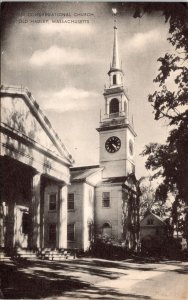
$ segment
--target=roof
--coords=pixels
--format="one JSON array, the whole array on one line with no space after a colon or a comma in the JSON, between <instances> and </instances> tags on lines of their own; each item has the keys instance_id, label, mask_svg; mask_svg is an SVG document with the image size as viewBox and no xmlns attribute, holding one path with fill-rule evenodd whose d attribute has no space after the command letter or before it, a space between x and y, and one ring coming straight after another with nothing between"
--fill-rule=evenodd
<instances>
[{"instance_id":1,"label":"roof","mask_svg":"<svg viewBox=\"0 0 188 300\"><path fill-rule=\"evenodd\" d=\"M127 177L128 176L123 176L119 177L116 177L104 178L97 184L98 186L102 184L107 184L118 183L122 184L126 181Z\"/></svg>"},{"instance_id":2,"label":"roof","mask_svg":"<svg viewBox=\"0 0 188 300\"><path fill-rule=\"evenodd\" d=\"M52 127L51 123L41 110L38 103L36 101L29 90L25 87L21 86L17 86L1 85L0 89L1 95L17 95L23 98L31 110L33 114L38 121L43 127L45 131L56 147L59 151L62 157L66 158L68 164L73 164L74 161L72 157L61 140L58 135Z\"/></svg>"},{"instance_id":3,"label":"roof","mask_svg":"<svg viewBox=\"0 0 188 300\"><path fill-rule=\"evenodd\" d=\"M148 218L148 215L151 215L155 218L161 222L165 225L166 225L166 224L162 218L152 212L148 210L145 214L142 220L141 219L141 223L147 216Z\"/></svg>"},{"instance_id":4,"label":"roof","mask_svg":"<svg viewBox=\"0 0 188 300\"><path fill-rule=\"evenodd\" d=\"M159 221L164 222L162 218L157 215L153 213L151 213L154 217L158 219Z\"/></svg>"},{"instance_id":5,"label":"roof","mask_svg":"<svg viewBox=\"0 0 188 300\"><path fill-rule=\"evenodd\" d=\"M70 168L71 178L71 182L80 182L84 181L89 177L95 173L100 171L103 169L98 165L94 165L90 166L76 167Z\"/></svg>"}]
</instances>

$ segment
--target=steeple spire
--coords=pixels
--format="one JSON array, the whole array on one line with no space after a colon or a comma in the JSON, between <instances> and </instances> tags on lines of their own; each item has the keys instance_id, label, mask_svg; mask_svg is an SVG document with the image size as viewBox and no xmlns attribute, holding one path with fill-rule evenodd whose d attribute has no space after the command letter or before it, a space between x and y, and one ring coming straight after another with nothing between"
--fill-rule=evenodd
<instances>
[{"instance_id":1,"label":"steeple spire","mask_svg":"<svg viewBox=\"0 0 188 300\"><path fill-rule=\"evenodd\" d=\"M119 53L118 48L117 32L117 27L116 20L114 20L114 37L113 52L112 64L111 68L114 69L120 69Z\"/></svg>"}]
</instances>

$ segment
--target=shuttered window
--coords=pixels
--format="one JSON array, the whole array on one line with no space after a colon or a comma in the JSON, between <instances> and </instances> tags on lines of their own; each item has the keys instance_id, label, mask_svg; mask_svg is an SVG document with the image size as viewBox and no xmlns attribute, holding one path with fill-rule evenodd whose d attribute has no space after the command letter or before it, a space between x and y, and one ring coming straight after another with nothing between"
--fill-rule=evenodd
<instances>
[{"instance_id":1,"label":"shuttered window","mask_svg":"<svg viewBox=\"0 0 188 300\"><path fill-rule=\"evenodd\" d=\"M105 207L110 207L110 192L103 192L102 197L102 206Z\"/></svg>"},{"instance_id":2,"label":"shuttered window","mask_svg":"<svg viewBox=\"0 0 188 300\"><path fill-rule=\"evenodd\" d=\"M74 208L74 193L69 193L68 196L68 210L73 210Z\"/></svg>"},{"instance_id":3,"label":"shuttered window","mask_svg":"<svg viewBox=\"0 0 188 300\"><path fill-rule=\"evenodd\" d=\"M49 211L55 211L57 208L57 201L56 197L57 199L56 195L57 197L56 193L52 193L54 194L50 194L49 197Z\"/></svg>"}]
</instances>

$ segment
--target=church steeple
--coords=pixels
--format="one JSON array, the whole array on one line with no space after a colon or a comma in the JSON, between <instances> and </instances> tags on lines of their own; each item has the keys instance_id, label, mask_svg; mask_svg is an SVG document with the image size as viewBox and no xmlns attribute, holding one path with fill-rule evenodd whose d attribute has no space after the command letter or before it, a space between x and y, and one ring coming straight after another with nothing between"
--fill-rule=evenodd
<instances>
[{"instance_id":1,"label":"church steeple","mask_svg":"<svg viewBox=\"0 0 188 300\"><path fill-rule=\"evenodd\" d=\"M134 140L136 135L129 121L129 99L123 84L124 75L120 63L118 47L117 28L116 21L114 22L113 43L112 47L113 49L112 60L108 74L109 78L109 85L105 87L104 91L105 109L103 117L100 117L100 125L97 129L100 135L100 165L104 168L103 173L103 178L126 176L130 173L134 172Z\"/></svg>"},{"instance_id":2,"label":"church steeple","mask_svg":"<svg viewBox=\"0 0 188 300\"><path fill-rule=\"evenodd\" d=\"M119 53L118 44L117 32L117 28L116 19L114 22L114 34L113 47L112 62L110 66L110 69L108 73L110 82L110 86L109 87L111 88L124 85L123 84L123 72L120 65Z\"/></svg>"},{"instance_id":3,"label":"church steeple","mask_svg":"<svg viewBox=\"0 0 188 300\"><path fill-rule=\"evenodd\" d=\"M118 46L117 31L116 19L114 22L114 38L113 51L112 64L111 69L120 69L119 55Z\"/></svg>"}]
</instances>

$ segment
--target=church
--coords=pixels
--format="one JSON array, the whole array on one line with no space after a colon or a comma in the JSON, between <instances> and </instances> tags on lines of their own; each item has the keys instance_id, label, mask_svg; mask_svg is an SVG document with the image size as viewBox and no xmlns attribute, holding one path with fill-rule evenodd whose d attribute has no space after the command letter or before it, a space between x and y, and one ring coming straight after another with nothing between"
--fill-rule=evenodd
<instances>
[{"instance_id":1,"label":"church","mask_svg":"<svg viewBox=\"0 0 188 300\"><path fill-rule=\"evenodd\" d=\"M124 81L124 74L120 62L118 50L117 27L115 23L114 30L113 52L112 61L108 74L109 84L104 90L105 111L96 130L99 134L99 165L73 167L74 160L57 134L53 129L51 124L27 88L1 85L1 154L0 159L1 171L0 234L0 247L4 249L12 249L16 248L27 249L60 249L64 248L73 249L77 248L87 251L96 238L106 236L117 241L124 241L129 249L136 249L139 231L139 202L137 183L135 176L134 148L136 134L129 118L129 98L125 90Z\"/></svg>"},{"instance_id":2,"label":"church","mask_svg":"<svg viewBox=\"0 0 188 300\"><path fill-rule=\"evenodd\" d=\"M99 165L89 166L84 167L70 168L71 178L71 184L68 189L68 227L67 236L69 248L75 247L83 249L85 251L89 248L92 241L99 236L107 236L116 241L126 241L127 248L135 248L134 242L139 238L133 235L138 235L139 220L138 203L138 192L136 184L135 171L134 152L136 134L129 118L129 98L125 90L124 81L124 74L120 63L118 47L117 30L116 24L114 24L114 34L112 62L108 73L109 81L109 86L105 88L103 95L105 103L105 111L97 130L99 134Z\"/></svg>"},{"instance_id":3,"label":"church","mask_svg":"<svg viewBox=\"0 0 188 300\"><path fill-rule=\"evenodd\" d=\"M70 181L70 173L69 169L73 162L73 160L71 156L46 117L41 110L38 104L29 91L25 88L13 86L7 86L1 85L1 152L0 161L1 167L0 188L1 192L0 213L0 248L10 252L14 249L39 249L49 247L67 248L67 188Z\"/></svg>"}]
</instances>

